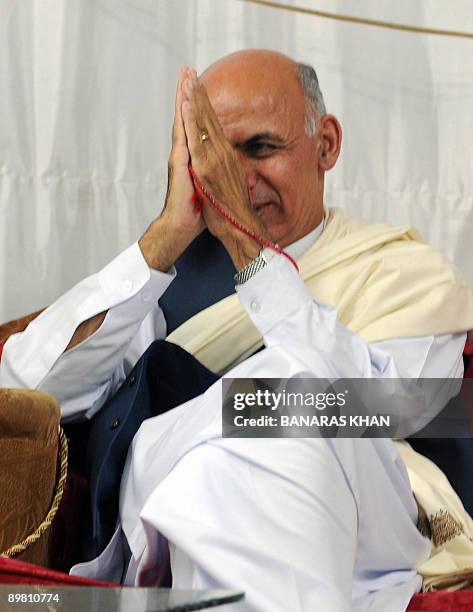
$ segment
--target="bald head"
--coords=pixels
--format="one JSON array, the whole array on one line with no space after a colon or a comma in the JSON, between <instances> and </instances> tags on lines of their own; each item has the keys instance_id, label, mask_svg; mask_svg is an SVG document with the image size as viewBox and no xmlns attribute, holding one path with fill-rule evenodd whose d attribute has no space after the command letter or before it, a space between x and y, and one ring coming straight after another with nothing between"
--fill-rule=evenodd
<instances>
[{"instance_id":1,"label":"bald head","mask_svg":"<svg viewBox=\"0 0 473 612\"><path fill-rule=\"evenodd\" d=\"M210 77L218 71L223 70L229 73L234 72L244 72L250 77L255 76L264 77L269 73L276 77L280 73L287 76L289 73L296 77L297 67L297 63L285 55L274 51L266 50L242 50L223 57L207 68L203 74L203 78Z\"/></svg>"},{"instance_id":2,"label":"bald head","mask_svg":"<svg viewBox=\"0 0 473 612\"><path fill-rule=\"evenodd\" d=\"M240 90L254 91L254 87L264 88L267 93L274 90L292 97L295 111L300 110L300 93L303 94L305 129L308 136L314 136L317 122L326 111L316 72L310 65L296 62L284 54L268 50L242 50L229 55L219 60L213 64L202 74L202 78L208 90L215 94L217 90L231 84L238 85Z\"/></svg>"}]
</instances>

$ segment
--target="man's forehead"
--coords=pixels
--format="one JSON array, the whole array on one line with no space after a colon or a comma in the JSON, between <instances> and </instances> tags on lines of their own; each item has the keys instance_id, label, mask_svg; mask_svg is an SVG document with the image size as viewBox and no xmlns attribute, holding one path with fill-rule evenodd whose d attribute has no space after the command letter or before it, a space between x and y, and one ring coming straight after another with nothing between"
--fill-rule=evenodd
<instances>
[{"instance_id":1,"label":"man's forehead","mask_svg":"<svg viewBox=\"0 0 473 612\"><path fill-rule=\"evenodd\" d=\"M296 114L289 109L284 98L269 94L240 97L234 95L228 96L220 94L216 97L211 97L211 101L218 118L227 138L233 143L242 143L257 134L265 133L284 138L293 132L299 122ZM299 119L303 124L303 118Z\"/></svg>"},{"instance_id":2,"label":"man's forehead","mask_svg":"<svg viewBox=\"0 0 473 612\"><path fill-rule=\"evenodd\" d=\"M217 89L213 89L206 86L207 92L213 107L218 116L224 120L228 120L237 119L241 116L247 116L263 114L271 115L281 113L285 105L285 96L276 91L267 90L261 91L250 89L233 88L224 86Z\"/></svg>"},{"instance_id":3,"label":"man's forehead","mask_svg":"<svg viewBox=\"0 0 473 612\"><path fill-rule=\"evenodd\" d=\"M268 125L302 119L304 112L304 101L302 91L294 67L285 67L283 74L272 72L259 66L245 66L244 61L240 67L230 66L224 66L219 69L213 69L204 74L202 79L214 109L220 121L224 126L251 120L262 122Z\"/></svg>"}]
</instances>

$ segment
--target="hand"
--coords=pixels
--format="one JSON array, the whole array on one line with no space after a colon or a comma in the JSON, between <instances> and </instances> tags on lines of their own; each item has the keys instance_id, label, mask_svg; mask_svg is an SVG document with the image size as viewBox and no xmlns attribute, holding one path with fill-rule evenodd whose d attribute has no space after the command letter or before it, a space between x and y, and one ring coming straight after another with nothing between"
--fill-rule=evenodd
<instances>
[{"instance_id":1,"label":"hand","mask_svg":"<svg viewBox=\"0 0 473 612\"><path fill-rule=\"evenodd\" d=\"M197 77L195 71L191 71L186 78L183 89L185 96L182 106L182 114L188 146L194 170L201 181L230 215L247 227L260 234L267 234L264 227L250 205L248 194L246 177L234 151L225 136L204 87ZM232 226L226 219L212 208L209 202L205 202L203 209L204 219L210 231L215 235L228 247L228 239L239 242L251 240ZM256 243L257 253L260 247Z\"/></svg>"},{"instance_id":2,"label":"hand","mask_svg":"<svg viewBox=\"0 0 473 612\"><path fill-rule=\"evenodd\" d=\"M176 90L175 105L175 113L172 134L172 147L168 162L168 185L164 209L160 217L151 224L139 242L140 247L147 262L150 266L159 270L166 271L204 228L205 224L201 212L197 211L192 200L194 189L193 183L189 175L188 164L190 159L181 111L183 99L183 83L190 74L190 70L186 67L181 70Z\"/></svg>"},{"instance_id":3,"label":"hand","mask_svg":"<svg viewBox=\"0 0 473 612\"><path fill-rule=\"evenodd\" d=\"M182 115L182 103L184 99L183 88L184 82L190 77L191 71L186 67L181 70L176 92L175 105L175 112L172 135L172 147L168 163L168 186L165 206L163 214L185 233L190 234L191 241L203 230L204 224L201 213L197 211L192 200L194 189L192 180L189 175L188 166L190 158Z\"/></svg>"}]
</instances>

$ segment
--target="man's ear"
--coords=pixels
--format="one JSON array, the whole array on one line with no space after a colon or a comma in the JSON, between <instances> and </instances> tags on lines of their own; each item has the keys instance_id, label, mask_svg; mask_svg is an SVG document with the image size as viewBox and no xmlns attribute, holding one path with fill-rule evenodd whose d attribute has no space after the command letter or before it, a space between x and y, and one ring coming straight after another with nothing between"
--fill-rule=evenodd
<instances>
[{"instance_id":1,"label":"man's ear","mask_svg":"<svg viewBox=\"0 0 473 612\"><path fill-rule=\"evenodd\" d=\"M335 116L327 114L322 116L319 120L318 135L319 145L319 151L318 166L323 171L328 171L334 166L338 158L340 152L342 139L342 131L340 123Z\"/></svg>"}]
</instances>

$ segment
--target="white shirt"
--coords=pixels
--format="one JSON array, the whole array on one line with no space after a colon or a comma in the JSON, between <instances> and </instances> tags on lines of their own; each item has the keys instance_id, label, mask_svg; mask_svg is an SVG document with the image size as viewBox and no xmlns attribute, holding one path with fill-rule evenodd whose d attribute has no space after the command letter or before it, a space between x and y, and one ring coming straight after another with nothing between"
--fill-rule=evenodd
<instances>
[{"instance_id":1,"label":"white shirt","mask_svg":"<svg viewBox=\"0 0 473 612\"><path fill-rule=\"evenodd\" d=\"M229 610L290 611L403 610L422 582L412 568L428 556L429 544L416 529L417 512L404 467L390 440L306 439L267 440L221 439L220 380L203 395L167 413L143 423L132 444L122 480L119 519L133 555L126 576L127 583L152 584L166 537L170 543L173 583L176 588L229 587L246 591L246 603L230 606ZM29 386L49 391L58 398L66 419L96 412L153 339L165 336L165 321L156 303L174 276L149 270L136 243L99 273L86 279L33 322L25 333L13 337L6 343L0 369L0 385ZM288 377L310 372L320 377L461 377L465 335L400 339L368 345L337 322L335 309L316 303L289 262L279 255L264 269L237 290L242 304L263 336L267 348L228 373L236 377ZM122 576L121 533L119 529L100 558L76 568L76 573L110 579ZM102 327L86 341L61 356L79 322L110 308ZM433 406L431 417L443 406Z\"/></svg>"}]
</instances>

